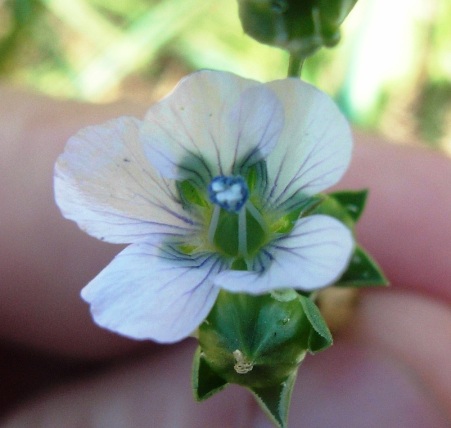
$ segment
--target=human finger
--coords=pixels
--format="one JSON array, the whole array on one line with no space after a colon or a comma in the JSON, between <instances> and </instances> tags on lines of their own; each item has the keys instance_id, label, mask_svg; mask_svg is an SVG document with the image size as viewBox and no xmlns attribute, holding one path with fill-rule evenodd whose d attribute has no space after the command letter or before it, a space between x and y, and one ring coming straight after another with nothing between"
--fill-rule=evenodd
<instances>
[{"instance_id":1,"label":"human finger","mask_svg":"<svg viewBox=\"0 0 451 428\"><path fill-rule=\"evenodd\" d=\"M366 188L370 189L367 208L358 226L358 239L381 265L392 285L398 288L413 290L451 303L451 289L450 285L451 271L451 227L449 227L449 218L451 211L451 193L448 188L451 181L451 159L436 152L417 147L409 147L390 144L371 136L358 134L356 138L360 143L356 148L350 169L340 184L340 188Z\"/></svg>"},{"instance_id":2,"label":"human finger","mask_svg":"<svg viewBox=\"0 0 451 428\"><path fill-rule=\"evenodd\" d=\"M69 136L82 126L103 121L118 114L138 114L140 107L122 104L106 106L87 105L73 102L59 101L6 88L0 88L0 169L1 175L0 198L0 269L1 275L0 298L0 338L38 348L47 352L63 353L72 357L98 357L121 352L133 346L131 342L96 327L91 321L88 308L79 297L79 291L113 256L120 248L101 243L83 233L72 223L62 218L53 198L53 166L56 158L61 152Z\"/></svg>"},{"instance_id":3,"label":"human finger","mask_svg":"<svg viewBox=\"0 0 451 428\"><path fill-rule=\"evenodd\" d=\"M434 385L443 369L444 360L434 359L434 364L411 365L409 361L424 353L424 347L407 342L409 352L395 353L385 337L390 334L392 344L416 333L430 335L430 341L441 340L443 333L438 330L419 332L431 322L449 322L449 314L436 307L437 303L393 293L393 301L405 309L405 321L399 329L386 328L383 324L385 318L393 313L393 307L384 303L379 296L365 295L358 323L330 349L316 356L307 358L300 368L288 423L292 428L303 427L342 428L362 426L369 428L389 427L430 428L447 428L449 420L449 402L443 401ZM162 428L167 427L268 427L272 426L256 406L250 394L242 388L229 387L203 404L194 403L190 383L191 358L194 351L193 340L179 345L164 347L154 354L100 374L94 378L60 388L37 398L9 417L2 428L11 428L27 426L52 428L64 425L68 428L81 426L148 427ZM423 322L417 326L414 322L419 313ZM367 305L377 310L367 311Z\"/></svg>"}]
</instances>

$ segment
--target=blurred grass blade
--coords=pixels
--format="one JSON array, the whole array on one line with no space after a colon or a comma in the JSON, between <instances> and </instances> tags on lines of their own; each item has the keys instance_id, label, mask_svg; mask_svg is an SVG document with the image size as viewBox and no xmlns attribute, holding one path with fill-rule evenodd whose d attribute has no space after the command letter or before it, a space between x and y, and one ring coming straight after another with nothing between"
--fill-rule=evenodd
<instances>
[{"instance_id":1,"label":"blurred grass blade","mask_svg":"<svg viewBox=\"0 0 451 428\"><path fill-rule=\"evenodd\" d=\"M40 0L52 13L63 21L67 25L77 32L86 37L97 46L101 46L109 43L112 39L121 36L121 31L108 21L103 15L99 13L91 6L83 0Z\"/></svg>"},{"instance_id":2,"label":"blurred grass blade","mask_svg":"<svg viewBox=\"0 0 451 428\"><path fill-rule=\"evenodd\" d=\"M188 25L193 25L193 21L199 16L204 13L209 3L196 0L174 0L160 2L139 20L135 21L131 27L121 36L111 39L108 45L85 67L79 72L75 82L81 95L86 99L95 100L100 98L109 91L126 76L144 64L151 63L162 47L175 37Z\"/></svg>"}]
</instances>

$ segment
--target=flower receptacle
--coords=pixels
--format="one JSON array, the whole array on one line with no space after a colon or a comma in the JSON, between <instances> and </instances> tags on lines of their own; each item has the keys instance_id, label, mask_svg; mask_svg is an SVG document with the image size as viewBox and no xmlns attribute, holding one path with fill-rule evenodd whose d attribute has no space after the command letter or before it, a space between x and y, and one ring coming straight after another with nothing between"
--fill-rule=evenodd
<instances>
[{"instance_id":1,"label":"flower receptacle","mask_svg":"<svg viewBox=\"0 0 451 428\"><path fill-rule=\"evenodd\" d=\"M193 372L193 391L197 401L205 400L231 383L242 385L251 391L261 408L278 428L285 428L287 424L290 399L298 369L307 352L313 353L324 349L332 344L332 337L318 309L309 297L303 296L289 288L268 294L256 296L245 294L235 294L221 291L215 305L207 318L201 325L198 332L199 346L194 357Z\"/></svg>"}]
</instances>

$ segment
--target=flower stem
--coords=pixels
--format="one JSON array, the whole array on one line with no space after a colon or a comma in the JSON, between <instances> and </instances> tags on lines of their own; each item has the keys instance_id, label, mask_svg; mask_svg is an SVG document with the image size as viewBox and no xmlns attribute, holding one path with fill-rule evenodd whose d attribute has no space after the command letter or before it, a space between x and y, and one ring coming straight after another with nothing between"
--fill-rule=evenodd
<instances>
[{"instance_id":1,"label":"flower stem","mask_svg":"<svg viewBox=\"0 0 451 428\"><path fill-rule=\"evenodd\" d=\"M299 77L301 76L302 68L305 58L298 56L299 55L290 54L289 60L288 71L288 77Z\"/></svg>"}]
</instances>

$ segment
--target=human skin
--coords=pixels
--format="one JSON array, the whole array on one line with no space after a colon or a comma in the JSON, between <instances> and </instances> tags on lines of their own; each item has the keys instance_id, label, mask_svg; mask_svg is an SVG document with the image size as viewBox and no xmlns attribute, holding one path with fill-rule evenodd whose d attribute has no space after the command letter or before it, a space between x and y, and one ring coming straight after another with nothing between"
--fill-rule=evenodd
<instances>
[{"instance_id":1,"label":"human skin","mask_svg":"<svg viewBox=\"0 0 451 428\"><path fill-rule=\"evenodd\" d=\"M190 365L195 346L194 339L171 347L131 341L98 328L91 320L88 307L79 297L79 291L122 247L99 242L81 232L75 224L63 218L54 203L52 182L53 166L67 139L81 127L126 114L142 117L146 107L129 103L109 105L89 105L53 100L0 86L0 280L0 344L0 377L9 381L0 383L0 414L5 418L1 427L218 427L265 427L268 423L244 388L230 387L204 404L195 404L190 391ZM451 228L448 223L451 210L451 161L443 156L420 148L396 146L359 133L352 164L339 188L371 188L368 206L358 228L358 239L382 266L391 283L390 289L364 291L350 327L338 334L333 347L316 356L308 357L300 368L290 415L290 427L342 427L445 428L451 419L451 314L449 308L451 301Z\"/></svg>"}]
</instances>

